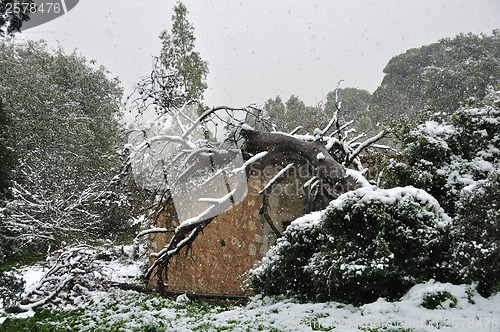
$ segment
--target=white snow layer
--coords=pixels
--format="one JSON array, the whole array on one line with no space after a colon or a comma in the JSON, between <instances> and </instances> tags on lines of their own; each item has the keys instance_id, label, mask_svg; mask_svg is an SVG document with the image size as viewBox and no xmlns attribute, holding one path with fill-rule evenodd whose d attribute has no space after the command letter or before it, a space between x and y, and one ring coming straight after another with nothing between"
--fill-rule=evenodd
<instances>
[{"instance_id":1,"label":"white snow layer","mask_svg":"<svg viewBox=\"0 0 500 332\"><path fill-rule=\"evenodd\" d=\"M398 301L390 302L383 299L358 307L335 302L321 303L298 303L293 300L279 300L275 298L254 296L246 306L225 308L213 307L208 310L200 310L198 314L194 314L189 302L184 297L176 299L164 299L134 292L111 289L106 292L94 292L91 301L79 304L79 308L85 309L82 314L87 323L74 328L82 331L91 330L96 327L105 328L102 324L122 323L123 332L141 328L148 324L164 324L169 331L215 331L219 330L238 331L315 331L319 330L350 331L387 331L399 329L427 332L452 331L466 332L483 331L500 332L500 293L488 298L481 297L477 292L474 285L455 285L430 281L414 287ZM457 300L456 306L450 306L451 301L444 302L434 310L427 309L422 306L425 295L449 291ZM121 265L119 261L112 261L112 267L115 273L112 279L118 281L129 280L131 274L139 274L139 268L126 264ZM293 221L294 225L306 227L317 222L320 218L320 212L315 212ZM25 279L33 281L40 272L40 268L24 270ZM61 309L70 310L76 307L67 305ZM9 317L26 317L26 313L21 315L9 315ZM3 315L0 319L0 324L8 317ZM105 319L95 319L104 315Z\"/></svg>"},{"instance_id":2,"label":"white snow layer","mask_svg":"<svg viewBox=\"0 0 500 332\"><path fill-rule=\"evenodd\" d=\"M341 208L347 199L356 198L358 203L362 203L374 201L379 201L384 204L391 205L398 201L403 200L410 196L426 206L431 207L436 211L440 220L437 222L437 226L441 228L452 222L452 220L444 211L440 206L438 201L432 196L424 190L418 189L412 186L402 187L397 187L389 189L380 189L375 187L367 186L341 195L330 203L330 206L336 208Z\"/></svg>"},{"instance_id":3,"label":"white snow layer","mask_svg":"<svg viewBox=\"0 0 500 332\"><path fill-rule=\"evenodd\" d=\"M369 187L371 188L372 186L368 181L362 174L361 172L351 169L346 169L346 175L351 177L359 184L363 187Z\"/></svg>"},{"instance_id":4,"label":"white snow layer","mask_svg":"<svg viewBox=\"0 0 500 332\"><path fill-rule=\"evenodd\" d=\"M241 127L242 130L251 131L255 130L254 129L254 128L247 124L243 124Z\"/></svg>"}]
</instances>

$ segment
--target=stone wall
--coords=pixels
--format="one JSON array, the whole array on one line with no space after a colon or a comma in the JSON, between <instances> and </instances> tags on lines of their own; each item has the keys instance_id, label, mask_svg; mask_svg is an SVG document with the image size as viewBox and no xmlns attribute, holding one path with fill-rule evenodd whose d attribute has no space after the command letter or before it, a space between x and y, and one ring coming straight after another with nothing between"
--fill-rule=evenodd
<instances>
[{"instance_id":1,"label":"stone wall","mask_svg":"<svg viewBox=\"0 0 500 332\"><path fill-rule=\"evenodd\" d=\"M173 259L168 271L168 289L182 291L240 295L250 293L243 289L250 269L261 260L271 246L276 241L276 237L271 228L262 218L259 211L263 198L258 193L263 187L263 182L260 176L250 175L247 194L243 200L218 216L208 225L195 241L191 250L186 257L185 252ZM170 201L162 212L157 223L158 227L174 228L178 223L173 203ZM150 236L150 252L157 252L167 244L172 235L156 234ZM282 225L277 224L278 229L282 230Z\"/></svg>"}]
</instances>

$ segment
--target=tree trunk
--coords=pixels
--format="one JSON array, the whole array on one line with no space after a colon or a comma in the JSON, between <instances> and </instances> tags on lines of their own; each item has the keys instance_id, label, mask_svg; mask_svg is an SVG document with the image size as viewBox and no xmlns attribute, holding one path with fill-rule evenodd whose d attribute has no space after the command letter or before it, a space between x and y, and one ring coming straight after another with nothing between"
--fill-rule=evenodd
<instances>
[{"instance_id":1,"label":"tree trunk","mask_svg":"<svg viewBox=\"0 0 500 332\"><path fill-rule=\"evenodd\" d=\"M360 183L350 176L347 175L344 166L334 159L333 157L320 141L304 141L293 136L281 133L273 133L242 129L240 134L245 138L245 142L242 148L244 154L251 155L265 151L269 152L266 158L273 157L289 163L293 163L297 167L307 167L313 176L317 177L338 192L347 192L361 187Z\"/></svg>"}]
</instances>

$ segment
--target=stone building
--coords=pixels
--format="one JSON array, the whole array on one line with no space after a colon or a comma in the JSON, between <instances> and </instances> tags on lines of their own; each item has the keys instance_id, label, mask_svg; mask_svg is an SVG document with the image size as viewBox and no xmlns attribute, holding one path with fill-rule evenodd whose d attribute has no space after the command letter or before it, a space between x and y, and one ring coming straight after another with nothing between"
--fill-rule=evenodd
<instances>
[{"instance_id":1,"label":"stone building","mask_svg":"<svg viewBox=\"0 0 500 332\"><path fill-rule=\"evenodd\" d=\"M284 178L269 197L267 204L267 211L273 225L266 221L260 212L263 196L259 193L277 172L285 166L276 160L273 167L262 167L257 163L247 175L247 185L246 192L239 203L233 204L215 218L196 239L188 254L182 253L171 261L168 271L167 290L222 294L247 295L253 293L247 286L248 273L251 268L258 264L289 223L301 216L311 211L325 208L329 201L316 202L316 206L312 206L303 185L311 178L306 169L292 169L292 175ZM156 227L173 229L179 224L176 208L170 199L158 216ZM172 237L171 233L150 234L149 248L151 253L160 251ZM379 168L380 159L366 160L373 173Z\"/></svg>"},{"instance_id":2,"label":"stone building","mask_svg":"<svg viewBox=\"0 0 500 332\"><path fill-rule=\"evenodd\" d=\"M270 225L260 213L260 208L262 204L262 197L259 193L277 172L284 167L278 164L270 168L253 168L247 175L247 186L245 195L239 203L232 204L228 209L217 216L204 230L197 238L187 256L182 253L172 261L168 271L167 289L171 290L207 293L242 295L252 293L245 286L249 270L263 258L269 249L277 240L276 232L281 233L291 221L304 214L307 207L304 203L305 199L304 190L299 190L310 177L297 174L286 178L277 186L269 198L267 211L274 227ZM179 224L176 209L171 199L164 207L157 221L156 227L163 227L169 229L173 229ZM160 251L168 242L172 235L168 233L151 234L149 245L151 253Z\"/></svg>"}]
</instances>

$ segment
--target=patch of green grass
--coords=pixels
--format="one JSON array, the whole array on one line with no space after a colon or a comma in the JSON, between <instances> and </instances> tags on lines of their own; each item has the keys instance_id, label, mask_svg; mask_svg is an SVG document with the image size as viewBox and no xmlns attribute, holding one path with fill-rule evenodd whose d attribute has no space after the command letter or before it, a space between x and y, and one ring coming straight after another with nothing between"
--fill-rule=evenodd
<instances>
[{"instance_id":1,"label":"patch of green grass","mask_svg":"<svg viewBox=\"0 0 500 332\"><path fill-rule=\"evenodd\" d=\"M1 330L6 332L9 331L53 331L57 332L61 331L71 331L71 325L61 325L68 313L49 310L42 310L44 311L36 312L32 317L21 319L15 319L7 318L0 326Z\"/></svg>"},{"instance_id":2,"label":"patch of green grass","mask_svg":"<svg viewBox=\"0 0 500 332\"><path fill-rule=\"evenodd\" d=\"M24 252L22 253L18 253L15 257L11 257L8 261L3 263L0 267L0 271L5 272L10 271L13 269L19 269L23 267L38 264L43 266L47 264L44 258L44 255L34 252Z\"/></svg>"},{"instance_id":3,"label":"patch of green grass","mask_svg":"<svg viewBox=\"0 0 500 332\"><path fill-rule=\"evenodd\" d=\"M474 289L470 286L469 285L466 289L467 299L468 299L468 303L474 305L475 303L474 299L473 301L474 293Z\"/></svg>"},{"instance_id":4,"label":"patch of green grass","mask_svg":"<svg viewBox=\"0 0 500 332\"><path fill-rule=\"evenodd\" d=\"M167 318L161 313L165 310L175 311L178 319L182 319L183 322L189 322L195 331L230 331L235 326L214 326L209 318L212 315L231 309L226 305L212 305L205 302L192 302L181 304L171 299L165 299L153 294L146 295L125 291L112 294L108 297L104 297L98 300L90 300L80 308L71 310L45 310L37 312L32 317L24 318L8 317L0 326L0 331L74 331L89 330L97 332L118 331L144 331L148 332L165 331L173 329L176 322L174 317Z\"/></svg>"}]
</instances>

